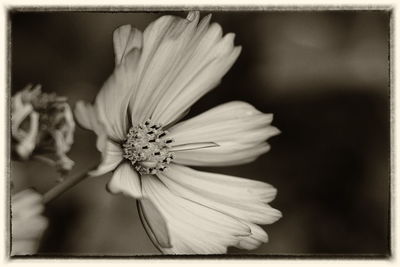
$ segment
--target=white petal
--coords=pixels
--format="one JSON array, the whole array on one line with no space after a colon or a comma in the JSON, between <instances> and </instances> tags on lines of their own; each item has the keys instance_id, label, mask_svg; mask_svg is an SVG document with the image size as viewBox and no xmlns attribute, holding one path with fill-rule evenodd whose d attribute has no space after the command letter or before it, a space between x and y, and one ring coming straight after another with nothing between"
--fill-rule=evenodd
<instances>
[{"instance_id":1,"label":"white petal","mask_svg":"<svg viewBox=\"0 0 400 267\"><path fill-rule=\"evenodd\" d=\"M80 100L76 102L74 110L74 114L76 118L76 119L80 126L86 129L94 131L99 127L99 122L93 108L93 106L83 101Z\"/></svg>"},{"instance_id":2,"label":"white petal","mask_svg":"<svg viewBox=\"0 0 400 267\"><path fill-rule=\"evenodd\" d=\"M144 197L150 199L165 219L169 232L172 249L164 249L164 253L179 254L216 254L225 253L227 247L236 245L241 237L250 235L250 229L247 225L232 217L226 215L211 208L180 197L169 191L167 187L162 182L156 178L151 176L144 176L142 179L143 193Z\"/></svg>"},{"instance_id":3,"label":"white petal","mask_svg":"<svg viewBox=\"0 0 400 267\"><path fill-rule=\"evenodd\" d=\"M31 189L28 189L21 191L12 196L11 203L12 201L12 215L15 217L21 217L25 216L26 211L33 208L35 206L41 206L42 196L37 192Z\"/></svg>"},{"instance_id":4,"label":"white petal","mask_svg":"<svg viewBox=\"0 0 400 267\"><path fill-rule=\"evenodd\" d=\"M12 219L12 225L11 223L12 231L12 236L13 240L26 240L33 239L31 240L39 239L43 232L48 226L48 219L42 216L38 215L36 216L27 217L21 218L16 218Z\"/></svg>"},{"instance_id":5,"label":"white petal","mask_svg":"<svg viewBox=\"0 0 400 267\"><path fill-rule=\"evenodd\" d=\"M265 137L261 136L259 139L249 140L252 142L259 142L264 139L269 137L270 135L274 135L278 132L276 128L269 128L271 123L273 118L272 114L264 114L257 110L251 105L245 102L239 101L232 101L213 108L195 117L180 123L169 129L170 136L176 139L174 144L177 145L187 143L194 138L198 138L208 140L213 138L219 141L237 140L239 138L249 141L242 133L251 134L257 129L258 133L264 133ZM195 136L199 134L204 134L207 136ZM261 131L267 126L269 126L264 132Z\"/></svg>"},{"instance_id":6,"label":"white petal","mask_svg":"<svg viewBox=\"0 0 400 267\"><path fill-rule=\"evenodd\" d=\"M11 217L12 241L13 249L17 240L27 240L32 239L32 240L40 238L40 237L47 226L47 219L41 215L44 209L44 205L42 202L43 196L36 191L29 189L19 192L11 197Z\"/></svg>"},{"instance_id":7,"label":"white petal","mask_svg":"<svg viewBox=\"0 0 400 267\"><path fill-rule=\"evenodd\" d=\"M12 119L11 124L12 136L19 140L20 140L24 137L26 133L20 127L21 123L25 120L25 118L31 114L33 110L33 108L32 104L28 103L24 103L22 100L22 94L23 90L12 97L11 102L12 113L11 115ZM25 88L24 90L29 90Z\"/></svg>"},{"instance_id":8,"label":"white petal","mask_svg":"<svg viewBox=\"0 0 400 267\"><path fill-rule=\"evenodd\" d=\"M172 121L188 108L201 97L215 87L230 68L236 60L240 53L241 47L233 47L233 34L228 34L222 40L217 30L217 43L214 43L214 37L209 40L208 35L203 35L207 44L201 43L198 47L200 51L193 51L185 52L190 55L181 72L177 75L164 95L162 102L156 108L152 116L153 119L163 124L167 124ZM209 32L213 32L213 29L220 29L219 25L214 24L209 28ZM212 45L210 49L209 44Z\"/></svg>"},{"instance_id":9,"label":"white petal","mask_svg":"<svg viewBox=\"0 0 400 267\"><path fill-rule=\"evenodd\" d=\"M265 143L261 143L257 145L253 143L253 146L232 143L216 142L218 145L217 147L207 148L197 150L187 151L178 151L175 155L174 162L185 165L198 166L227 166L238 165L248 163L253 161L263 154L270 150L270 146Z\"/></svg>"},{"instance_id":10,"label":"white petal","mask_svg":"<svg viewBox=\"0 0 400 267\"><path fill-rule=\"evenodd\" d=\"M225 175L198 171L184 166L171 164L170 168L158 175L162 182L175 194L195 202L214 209L223 213L240 219L246 222L261 224L269 224L274 222L281 217L281 213L267 204L274 199L277 191L270 185L263 182L248 179Z\"/></svg>"},{"instance_id":11,"label":"white petal","mask_svg":"<svg viewBox=\"0 0 400 267\"><path fill-rule=\"evenodd\" d=\"M129 97L135 90L136 81L138 77L137 66L140 56L140 49L135 48L127 54L121 64L117 65L113 73L104 84L96 98L95 104L95 108L98 118L103 124L109 137L116 141L120 141L124 139L128 130L128 111Z\"/></svg>"},{"instance_id":12,"label":"white petal","mask_svg":"<svg viewBox=\"0 0 400 267\"><path fill-rule=\"evenodd\" d=\"M209 21L210 17L208 16L203 19L198 26L194 35L184 51L182 51L182 57L180 61L179 66L175 68L175 74L170 76L173 78L164 91L163 98L156 108L152 117L155 120L167 124L165 121L160 121L160 116L165 110L185 88L186 85L208 64L215 58L211 52L213 48L220 39L222 35L222 29L218 24L214 24L209 28Z\"/></svg>"},{"instance_id":13,"label":"white petal","mask_svg":"<svg viewBox=\"0 0 400 267\"><path fill-rule=\"evenodd\" d=\"M74 142L75 122L72 111L69 104L65 103L63 105L64 109L64 113L65 123L62 129L62 133L63 132L65 137L62 139L64 140L67 151L69 151L71 146Z\"/></svg>"},{"instance_id":14,"label":"white petal","mask_svg":"<svg viewBox=\"0 0 400 267\"><path fill-rule=\"evenodd\" d=\"M102 151L102 160L100 164L97 168L97 169L90 172L89 171L89 175L94 176L99 176L111 171L115 169L120 163L123 159L122 155L122 151L120 145L115 143L111 141L106 141L104 151Z\"/></svg>"},{"instance_id":15,"label":"white petal","mask_svg":"<svg viewBox=\"0 0 400 267\"><path fill-rule=\"evenodd\" d=\"M236 247L249 250L255 249L259 247L262 243L264 243L268 242L268 236L266 232L259 226L255 224L249 223L248 224L251 229L252 234L251 235L247 237L243 237L240 241L236 246Z\"/></svg>"},{"instance_id":16,"label":"white petal","mask_svg":"<svg viewBox=\"0 0 400 267\"><path fill-rule=\"evenodd\" d=\"M214 87L231 66L240 52L240 48L233 48L233 34L229 34L222 38L222 30L218 24L209 25L210 17L206 17L199 24L199 12L190 12L187 19L171 16L165 16L161 17L147 27L143 34L143 41L141 55L136 69L138 76L130 100L129 108L131 112L131 120L134 125L150 118L165 125L175 119L199 98ZM120 30L128 32L128 28Z\"/></svg>"},{"instance_id":17,"label":"white petal","mask_svg":"<svg viewBox=\"0 0 400 267\"><path fill-rule=\"evenodd\" d=\"M243 238L236 247L243 249L250 250L252 250L258 248L262 243L262 242L255 239L251 237L245 237L247 238Z\"/></svg>"},{"instance_id":18,"label":"white petal","mask_svg":"<svg viewBox=\"0 0 400 267\"><path fill-rule=\"evenodd\" d=\"M242 223L247 225L250 229L251 234L240 238L238 243L234 245L240 248L249 249L255 249L263 243L268 242L268 236L264 230L256 224L270 224L276 221L282 216L280 211L272 208L267 204L274 199L276 193L276 189L266 183L238 177L197 171L187 167L172 164L167 170L158 175L163 184L174 194L199 204L213 209L222 213L239 219Z\"/></svg>"},{"instance_id":19,"label":"white petal","mask_svg":"<svg viewBox=\"0 0 400 267\"><path fill-rule=\"evenodd\" d=\"M130 25L123 25L116 29L113 34L113 38L115 58L115 65L120 65L126 55L135 48L140 48L142 45L142 33L138 30Z\"/></svg>"},{"instance_id":20,"label":"white petal","mask_svg":"<svg viewBox=\"0 0 400 267\"><path fill-rule=\"evenodd\" d=\"M186 121L180 123L169 129L169 137L174 138L173 146L178 146L195 142L213 142L219 146L208 148L177 152L175 162L187 165L195 165L199 166L203 165L212 166L235 165L249 162L255 159L260 155L268 151L269 147L265 141L272 136L279 134L279 130L270 125L272 118L272 114L264 114L257 110L249 104L241 101L235 101L220 105Z\"/></svg>"},{"instance_id":21,"label":"white petal","mask_svg":"<svg viewBox=\"0 0 400 267\"><path fill-rule=\"evenodd\" d=\"M20 255L32 255L36 253L38 249L39 243L37 240L31 239L29 240L16 240L12 242L11 252L11 256Z\"/></svg>"},{"instance_id":22,"label":"white petal","mask_svg":"<svg viewBox=\"0 0 400 267\"><path fill-rule=\"evenodd\" d=\"M28 130L22 140L17 144L16 149L16 150L18 154L21 158L26 159L31 155L36 146L36 142L39 131L39 115L37 112L33 112L29 115L30 121L30 125Z\"/></svg>"},{"instance_id":23,"label":"white petal","mask_svg":"<svg viewBox=\"0 0 400 267\"><path fill-rule=\"evenodd\" d=\"M161 250L164 249L170 248L172 247L170 243L170 237L165 219L154 204L148 199L143 198L138 201L138 211L144 227L147 233L155 246Z\"/></svg>"},{"instance_id":24,"label":"white petal","mask_svg":"<svg viewBox=\"0 0 400 267\"><path fill-rule=\"evenodd\" d=\"M128 196L135 198L141 198L142 194L140 178L137 172L133 170L132 165L126 162L118 166L113 175L110 181L107 185L107 188L111 193L116 194L121 193Z\"/></svg>"},{"instance_id":25,"label":"white petal","mask_svg":"<svg viewBox=\"0 0 400 267\"><path fill-rule=\"evenodd\" d=\"M95 105L95 110L97 118L103 125L108 136L114 140L119 141L124 139L128 129L128 116L127 112L130 96L135 89L137 78L137 66L140 56L140 50L142 43L142 33L138 30L133 28L129 25L124 25L114 31L113 39L116 64L114 72L104 84L96 98Z\"/></svg>"},{"instance_id":26,"label":"white petal","mask_svg":"<svg viewBox=\"0 0 400 267\"><path fill-rule=\"evenodd\" d=\"M100 152L104 150L104 147L106 143L106 133L104 125L100 121L93 106L83 101L78 101L75 106L74 113L77 120L80 126L86 129L91 130L95 132L97 136L97 140L96 144L97 148Z\"/></svg>"},{"instance_id":27,"label":"white petal","mask_svg":"<svg viewBox=\"0 0 400 267\"><path fill-rule=\"evenodd\" d=\"M268 236L266 232L259 226L255 224L251 223L248 223L248 224L251 229L252 234L251 237L261 242L265 242L264 243L268 242Z\"/></svg>"},{"instance_id":28,"label":"white petal","mask_svg":"<svg viewBox=\"0 0 400 267\"><path fill-rule=\"evenodd\" d=\"M164 16L149 25L144 32L143 37L143 49L138 69L141 78L137 86L137 90L131 97L130 109L131 109L133 122L141 122L150 117L150 115L159 101L171 81L171 78L176 71L182 56L188 43L191 39L193 35L197 21L198 14L194 13L191 21L181 18L173 16Z\"/></svg>"}]
</instances>

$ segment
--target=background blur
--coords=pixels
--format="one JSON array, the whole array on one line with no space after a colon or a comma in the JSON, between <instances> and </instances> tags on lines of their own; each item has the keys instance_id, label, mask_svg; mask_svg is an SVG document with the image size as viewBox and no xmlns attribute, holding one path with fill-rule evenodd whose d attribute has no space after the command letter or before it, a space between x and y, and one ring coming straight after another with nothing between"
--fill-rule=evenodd
<instances>
[{"instance_id":1,"label":"background blur","mask_svg":"<svg viewBox=\"0 0 400 267\"><path fill-rule=\"evenodd\" d=\"M236 32L235 43L243 47L240 57L218 87L194 105L189 117L222 103L234 100L248 101L261 111L275 115L273 124L281 130L282 134L269 140L273 149L254 162L243 166L203 169L266 181L278 188L278 195L271 205L283 212L283 218L275 224L265 227L270 237L270 242L253 251L231 249L233 254L312 255L385 255L389 254L390 228L389 215L390 153L389 25L391 13L382 11L259 11L255 12L213 12L213 21L220 23L225 32ZM92 101L102 84L113 70L112 31L120 25L131 24L143 31L151 21L166 13L15 12L11 14L11 94L15 93L29 83L41 83L44 90L68 96L71 106L79 99ZM41 255L150 255L159 254L146 235L138 218L134 200L121 196L111 196L104 190L109 175L88 179L48 205L46 213L51 221L39 250ZM56 184L56 172L40 162L12 162L11 179L15 182L16 190L33 186L43 193ZM99 161L100 156L95 147L94 133L77 128L75 142L69 155L77 162L71 174L80 173ZM184 16L184 12L167 12Z\"/></svg>"}]
</instances>

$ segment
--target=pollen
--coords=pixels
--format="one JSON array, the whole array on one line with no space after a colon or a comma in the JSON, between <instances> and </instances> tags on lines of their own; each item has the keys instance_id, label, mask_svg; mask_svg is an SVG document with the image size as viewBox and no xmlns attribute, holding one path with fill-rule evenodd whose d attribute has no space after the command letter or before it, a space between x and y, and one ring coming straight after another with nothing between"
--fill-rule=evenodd
<instances>
[{"instance_id":1,"label":"pollen","mask_svg":"<svg viewBox=\"0 0 400 267\"><path fill-rule=\"evenodd\" d=\"M141 174L156 174L165 170L174 158L174 153L170 151L173 139L167 137L168 132L162 129L162 125L153 123L149 119L146 122L130 128L123 144L122 143L123 153L123 157L131 162L132 166Z\"/></svg>"}]
</instances>

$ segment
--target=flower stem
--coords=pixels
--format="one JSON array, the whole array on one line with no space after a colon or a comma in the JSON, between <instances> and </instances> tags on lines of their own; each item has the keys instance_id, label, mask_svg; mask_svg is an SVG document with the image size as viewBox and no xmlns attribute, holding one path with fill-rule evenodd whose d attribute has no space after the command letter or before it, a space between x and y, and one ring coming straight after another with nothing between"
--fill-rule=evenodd
<instances>
[{"instance_id":1,"label":"flower stem","mask_svg":"<svg viewBox=\"0 0 400 267\"><path fill-rule=\"evenodd\" d=\"M43 202L44 204L48 203L59 196L64 192L71 188L82 181L89 176L88 175L88 171L73 177L67 178L62 182L58 184L45 193L43 197Z\"/></svg>"}]
</instances>

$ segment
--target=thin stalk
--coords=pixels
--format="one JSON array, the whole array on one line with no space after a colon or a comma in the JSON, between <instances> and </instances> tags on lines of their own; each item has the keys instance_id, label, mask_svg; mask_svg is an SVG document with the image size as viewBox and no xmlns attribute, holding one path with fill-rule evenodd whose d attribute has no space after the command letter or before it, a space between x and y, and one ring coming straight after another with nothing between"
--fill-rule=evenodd
<instances>
[{"instance_id":1,"label":"thin stalk","mask_svg":"<svg viewBox=\"0 0 400 267\"><path fill-rule=\"evenodd\" d=\"M89 177L88 172L83 173L73 177L67 178L62 182L58 184L45 193L43 197L43 202L44 204L48 203L59 196L64 192L68 190L79 183L85 179Z\"/></svg>"}]
</instances>

